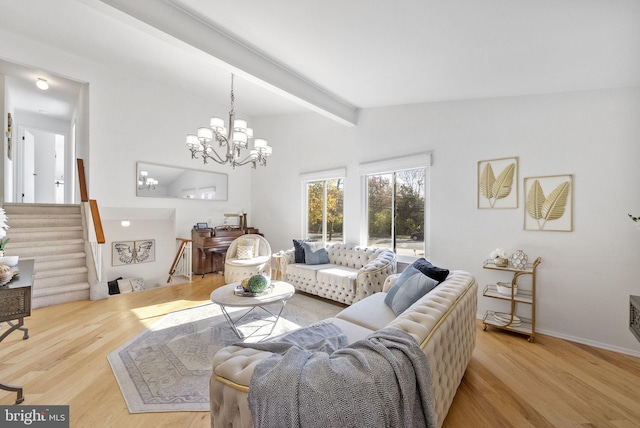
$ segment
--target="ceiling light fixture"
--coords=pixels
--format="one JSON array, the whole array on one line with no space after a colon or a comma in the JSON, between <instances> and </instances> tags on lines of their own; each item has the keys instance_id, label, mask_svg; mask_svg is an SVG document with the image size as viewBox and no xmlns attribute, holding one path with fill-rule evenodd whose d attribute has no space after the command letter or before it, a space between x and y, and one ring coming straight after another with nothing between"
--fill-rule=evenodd
<instances>
[{"instance_id":1,"label":"ceiling light fixture","mask_svg":"<svg viewBox=\"0 0 640 428\"><path fill-rule=\"evenodd\" d=\"M43 90L47 90L49 87L47 80L40 78L38 78L36 82L36 86L40 89Z\"/></svg>"},{"instance_id":2,"label":"ceiling light fixture","mask_svg":"<svg viewBox=\"0 0 640 428\"><path fill-rule=\"evenodd\" d=\"M216 117L211 117L210 127L202 127L197 129L197 135L189 134L186 138L186 144L191 153L193 159L198 159L198 154L200 154L205 164L211 159L220 164L230 163L232 167L252 164L254 170L257 165L266 166L267 159L272 153L272 147L268 145L267 140L258 138L254 139L253 146L248 155L241 159L241 149L248 148L249 141L253 139L253 129L247 127L247 121L243 119L236 119L234 109L234 75L231 74L231 107L229 113L229 129L226 128L223 119ZM214 140L218 142L218 148L226 147L226 154L221 156L210 143Z\"/></svg>"},{"instance_id":3,"label":"ceiling light fixture","mask_svg":"<svg viewBox=\"0 0 640 428\"><path fill-rule=\"evenodd\" d=\"M140 190L144 190L146 189L151 190L155 189L155 186L159 184L158 180L148 177L148 172L146 171L140 171L140 176L138 179L138 189Z\"/></svg>"}]
</instances>

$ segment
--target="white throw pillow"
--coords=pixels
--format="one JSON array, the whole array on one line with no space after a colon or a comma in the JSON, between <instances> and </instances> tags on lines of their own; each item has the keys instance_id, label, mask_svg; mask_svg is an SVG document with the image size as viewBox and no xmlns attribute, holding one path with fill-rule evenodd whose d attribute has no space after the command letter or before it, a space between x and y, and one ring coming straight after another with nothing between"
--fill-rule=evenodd
<instances>
[{"instance_id":1,"label":"white throw pillow","mask_svg":"<svg viewBox=\"0 0 640 428\"><path fill-rule=\"evenodd\" d=\"M237 255L236 255L238 259L252 259L253 257L253 245L238 245L237 250Z\"/></svg>"},{"instance_id":2,"label":"white throw pillow","mask_svg":"<svg viewBox=\"0 0 640 428\"><path fill-rule=\"evenodd\" d=\"M121 279L117 280L118 286L121 295L122 294L131 293L133 290L130 279L128 278L123 278L125 279Z\"/></svg>"},{"instance_id":3,"label":"white throw pillow","mask_svg":"<svg viewBox=\"0 0 640 428\"><path fill-rule=\"evenodd\" d=\"M141 291L145 289L144 286L144 280L141 278L131 278L131 283L133 291Z\"/></svg>"},{"instance_id":4,"label":"white throw pillow","mask_svg":"<svg viewBox=\"0 0 640 428\"><path fill-rule=\"evenodd\" d=\"M130 277L132 278L124 278L118 280L118 287L121 294L144 290L144 282L143 278Z\"/></svg>"}]
</instances>

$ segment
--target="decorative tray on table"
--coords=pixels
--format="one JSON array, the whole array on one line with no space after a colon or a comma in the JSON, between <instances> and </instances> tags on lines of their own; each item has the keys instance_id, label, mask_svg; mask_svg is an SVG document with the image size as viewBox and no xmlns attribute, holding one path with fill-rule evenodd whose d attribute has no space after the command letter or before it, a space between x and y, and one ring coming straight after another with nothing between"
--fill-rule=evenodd
<instances>
[{"instance_id":1,"label":"decorative tray on table","mask_svg":"<svg viewBox=\"0 0 640 428\"><path fill-rule=\"evenodd\" d=\"M238 296L245 297L256 297L265 295L270 294L273 290L273 284L270 284L265 291L259 293L255 293L247 291L243 289L242 285L238 284L234 289L234 294Z\"/></svg>"}]
</instances>

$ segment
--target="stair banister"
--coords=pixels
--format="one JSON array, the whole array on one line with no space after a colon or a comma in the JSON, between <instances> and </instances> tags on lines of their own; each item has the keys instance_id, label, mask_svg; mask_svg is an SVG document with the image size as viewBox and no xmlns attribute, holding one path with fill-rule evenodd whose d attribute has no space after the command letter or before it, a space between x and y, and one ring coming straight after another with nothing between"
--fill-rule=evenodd
<instances>
[{"instance_id":1,"label":"stair banister","mask_svg":"<svg viewBox=\"0 0 640 428\"><path fill-rule=\"evenodd\" d=\"M84 164L83 159L77 157L78 179L80 188L81 204L85 213L85 219L87 226L87 239L90 245L97 278L97 281L102 281L102 246L105 242L104 230L102 224L97 202L97 200L89 199L84 168Z\"/></svg>"}]
</instances>

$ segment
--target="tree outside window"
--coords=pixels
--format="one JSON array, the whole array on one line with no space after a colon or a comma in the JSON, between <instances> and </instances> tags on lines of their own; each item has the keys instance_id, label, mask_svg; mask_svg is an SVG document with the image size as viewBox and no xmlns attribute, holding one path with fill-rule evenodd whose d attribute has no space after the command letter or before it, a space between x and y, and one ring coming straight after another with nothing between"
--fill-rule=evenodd
<instances>
[{"instance_id":1,"label":"tree outside window","mask_svg":"<svg viewBox=\"0 0 640 428\"><path fill-rule=\"evenodd\" d=\"M307 237L313 239L324 242L335 242L339 243L343 242L343 192L344 180L340 178L338 179L311 181L307 182Z\"/></svg>"},{"instance_id":2,"label":"tree outside window","mask_svg":"<svg viewBox=\"0 0 640 428\"><path fill-rule=\"evenodd\" d=\"M367 202L368 246L392 248L397 254L412 256L425 256L425 217L424 213L426 192L425 183L425 168L417 168L367 176Z\"/></svg>"}]
</instances>

